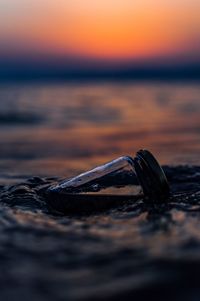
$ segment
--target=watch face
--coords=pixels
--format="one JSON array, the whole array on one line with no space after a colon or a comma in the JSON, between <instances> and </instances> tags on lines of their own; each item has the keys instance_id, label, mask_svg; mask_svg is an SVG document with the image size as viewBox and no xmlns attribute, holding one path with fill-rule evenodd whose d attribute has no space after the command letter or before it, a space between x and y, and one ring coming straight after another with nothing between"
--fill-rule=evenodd
<instances>
[{"instance_id":1,"label":"watch face","mask_svg":"<svg viewBox=\"0 0 200 301\"><path fill-rule=\"evenodd\" d=\"M169 194L169 185L167 179L163 170L158 162L155 158L149 151L145 150L141 150L137 152L137 157L139 157L141 162L141 165L146 177L149 179L147 180L148 181L144 180L142 181L145 182L145 189L147 193L147 194L151 194L151 191L158 194L158 196L167 197Z\"/></svg>"}]
</instances>

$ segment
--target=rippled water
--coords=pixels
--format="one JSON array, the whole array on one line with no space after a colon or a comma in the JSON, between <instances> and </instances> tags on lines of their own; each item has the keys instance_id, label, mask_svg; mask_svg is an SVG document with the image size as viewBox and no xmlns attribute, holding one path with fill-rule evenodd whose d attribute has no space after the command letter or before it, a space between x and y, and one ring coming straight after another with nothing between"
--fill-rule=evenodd
<instances>
[{"instance_id":1,"label":"rippled water","mask_svg":"<svg viewBox=\"0 0 200 301\"><path fill-rule=\"evenodd\" d=\"M199 152L200 148L200 83L166 83L110 82L108 83L62 83L44 84L40 83L24 84L8 84L0 85L0 133L1 145L0 154L1 182L16 180L33 175L48 176L54 175L67 177L122 155L132 155L140 148L150 149L159 159L164 164L200 164Z\"/></svg>"}]
</instances>

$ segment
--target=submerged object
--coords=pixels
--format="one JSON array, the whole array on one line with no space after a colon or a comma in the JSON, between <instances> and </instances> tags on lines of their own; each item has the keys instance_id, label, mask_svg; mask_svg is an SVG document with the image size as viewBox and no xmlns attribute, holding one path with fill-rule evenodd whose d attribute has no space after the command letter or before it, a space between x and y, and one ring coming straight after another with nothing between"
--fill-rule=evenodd
<instances>
[{"instance_id":1,"label":"submerged object","mask_svg":"<svg viewBox=\"0 0 200 301\"><path fill-rule=\"evenodd\" d=\"M135 157L125 156L120 157L103 165L97 167L70 179L67 179L48 188L47 194L50 205L60 211L80 211L77 209L89 211L91 209L97 210L100 208L106 208L110 205L129 199L137 199L142 196L138 189L138 185L142 187L143 195L148 199L161 202L169 196L170 188L166 176L160 165L152 154L146 150L141 150L137 152Z\"/></svg>"}]
</instances>

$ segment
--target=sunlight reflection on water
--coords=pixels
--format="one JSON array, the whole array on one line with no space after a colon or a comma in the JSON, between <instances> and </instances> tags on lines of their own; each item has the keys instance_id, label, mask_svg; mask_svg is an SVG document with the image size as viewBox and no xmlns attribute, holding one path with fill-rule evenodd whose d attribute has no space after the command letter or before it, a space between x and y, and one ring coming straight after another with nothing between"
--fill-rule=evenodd
<instances>
[{"instance_id":1,"label":"sunlight reflection on water","mask_svg":"<svg viewBox=\"0 0 200 301\"><path fill-rule=\"evenodd\" d=\"M47 175L71 176L83 170L97 165L122 155L131 155L141 148L151 149L163 164L199 164L200 135L200 88L199 83L138 83L134 82L118 83L92 83L32 84L10 84L0 86L0 136L1 140L0 165L2 172L2 177L12 176Z\"/></svg>"}]
</instances>

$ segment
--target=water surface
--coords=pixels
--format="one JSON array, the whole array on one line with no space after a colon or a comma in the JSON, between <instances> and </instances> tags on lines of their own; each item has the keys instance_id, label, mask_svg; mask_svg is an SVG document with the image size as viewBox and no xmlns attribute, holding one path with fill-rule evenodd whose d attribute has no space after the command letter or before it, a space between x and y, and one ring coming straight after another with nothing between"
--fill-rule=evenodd
<instances>
[{"instance_id":1,"label":"water surface","mask_svg":"<svg viewBox=\"0 0 200 301\"><path fill-rule=\"evenodd\" d=\"M67 83L60 83L0 84L0 134L1 144L0 157L0 182L14 181L34 175L45 176L64 176L68 177L122 155L133 155L139 148L146 148L152 151L158 157L162 164L200 164L199 152L200 148L200 83L161 83L157 82L151 83L142 82L76 83Z\"/></svg>"}]
</instances>

